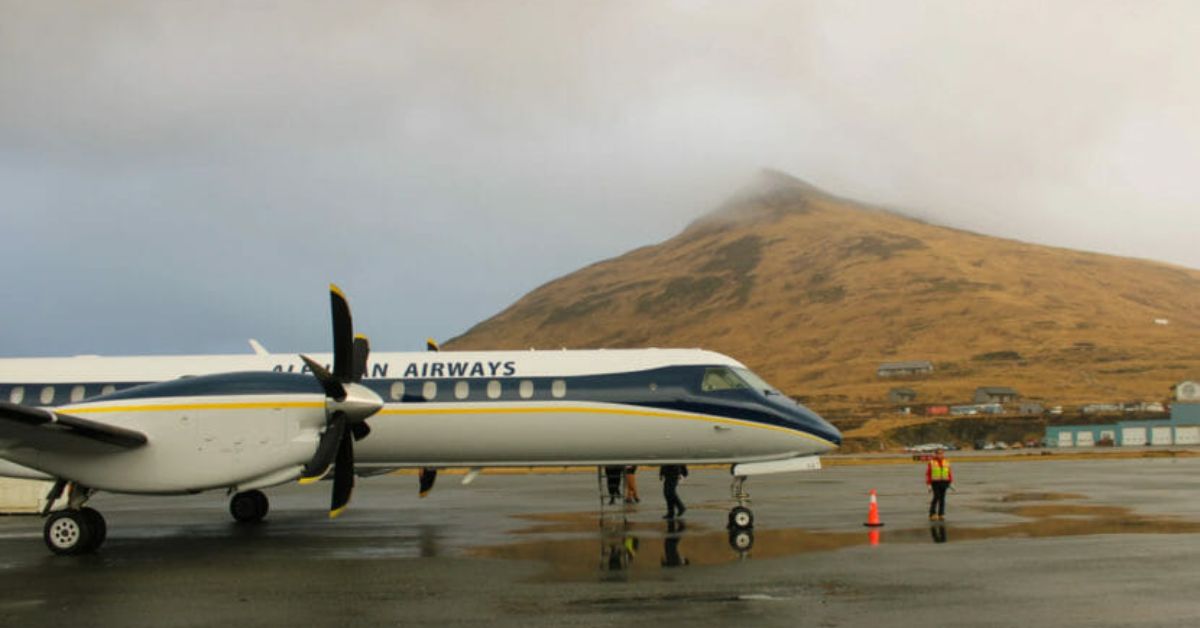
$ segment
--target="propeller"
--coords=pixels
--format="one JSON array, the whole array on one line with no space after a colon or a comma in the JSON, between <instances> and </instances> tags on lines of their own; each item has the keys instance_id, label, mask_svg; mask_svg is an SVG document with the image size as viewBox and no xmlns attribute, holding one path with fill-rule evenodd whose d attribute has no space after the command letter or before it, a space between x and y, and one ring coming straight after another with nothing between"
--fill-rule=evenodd
<instances>
[{"instance_id":1,"label":"propeller","mask_svg":"<svg viewBox=\"0 0 1200 628\"><path fill-rule=\"evenodd\" d=\"M424 498L432 489L437 477L438 469L429 467L421 467L419 474L419 497ZM427 351L434 352L440 351L440 347L432 337L427 338Z\"/></svg>"},{"instance_id":2,"label":"propeller","mask_svg":"<svg viewBox=\"0 0 1200 628\"><path fill-rule=\"evenodd\" d=\"M330 518L339 516L349 502L354 484L354 465L353 442L366 437L371 430L364 421L382 408L384 402L377 394L359 383L365 375L369 351L369 342L365 336L354 336L348 301L339 288L331 283L330 294L334 346L332 372L308 356L299 356L321 384L326 396L326 424L313 458L304 466L299 483L307 484L319 481L327 475L331 466L335 469L330 511Z\"/></svg>"}]
</instances>

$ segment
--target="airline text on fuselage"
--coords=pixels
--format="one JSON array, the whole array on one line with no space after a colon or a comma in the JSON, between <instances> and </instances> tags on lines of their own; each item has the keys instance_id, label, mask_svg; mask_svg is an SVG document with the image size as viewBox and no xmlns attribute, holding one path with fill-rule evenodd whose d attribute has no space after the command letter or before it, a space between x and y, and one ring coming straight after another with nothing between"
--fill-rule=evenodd
<instances>
[{"instance_id":1,"label":"airline text on fuselage","mask_svg":"<svg viewBox=\"0 0 1200 628\"><path fill-rule=\"evenodd\" d=\"M431 362L408 362L401 371L400 378L437 378L460 377L510 377L516 374L517 370L515 361L462 361L442 362L435 361ZM390 372L396 372L391 369L391 362L373 363L368 369L367 378L388 378ZM276 364L272 370L276 372L290 372L309 373L310 369L306 364Z\"/></svg>"}]
</instances>

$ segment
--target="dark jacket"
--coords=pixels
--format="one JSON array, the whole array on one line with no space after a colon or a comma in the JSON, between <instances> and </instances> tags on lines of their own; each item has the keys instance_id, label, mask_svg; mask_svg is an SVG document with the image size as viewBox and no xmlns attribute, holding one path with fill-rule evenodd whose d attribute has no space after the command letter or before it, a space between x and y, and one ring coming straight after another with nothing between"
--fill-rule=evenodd
<instances>
[{"instance_id":1,"label":"dark jacket","mask_svg":"<svg viewBox=\"0 0 1200 628\"><path fill-rule=\"evenodd\" d=\"M660 469L660 479L668 481L678 482L681 477L687 477L688 471L686 465L663 465Z\"/></svg>"}]
</instances>

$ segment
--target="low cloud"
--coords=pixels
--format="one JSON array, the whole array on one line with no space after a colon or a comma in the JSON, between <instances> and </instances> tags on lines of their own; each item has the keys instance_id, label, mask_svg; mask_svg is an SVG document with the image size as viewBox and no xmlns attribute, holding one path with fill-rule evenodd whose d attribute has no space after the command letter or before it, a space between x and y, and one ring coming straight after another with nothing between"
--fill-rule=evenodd
<instances>
[{"instance_id":1,"label":"low cloud","mask_svg":"<svg viewBox=\"0 0 1200 628\"><path fill-rule=\"evenodd\" d=\"M9 241L0 260L11 272L0 352L12 355L240 350L250 334L279 350L318 350L327 344L323 284L340 280L377 348L419 348L425 336L452 337L554 276L672 235L768 165L840 194L902 208L934 221L997 235L1200 267L1193 240L1200 227L1197 187L1200 83L1190 61L1200 56L1193 30L1200 12L1193 3L998 3L922 2L595 3L289 2L250 3L124 2L0 2L0 194Z\"/></svg>"}]
</instances>

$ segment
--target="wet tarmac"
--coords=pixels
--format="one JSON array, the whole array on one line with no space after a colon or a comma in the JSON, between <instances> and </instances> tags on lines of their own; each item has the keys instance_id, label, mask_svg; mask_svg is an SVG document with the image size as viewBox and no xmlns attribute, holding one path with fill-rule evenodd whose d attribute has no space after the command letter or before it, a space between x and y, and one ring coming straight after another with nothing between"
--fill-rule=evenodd
<instances>
[{"instance_id":1,"label":"wet tarmac","mask_svg":"<svg viewBox=\"0 0 1200 628\"><path fill-rule=\"evenodd\" d=\"M483 475L468 487L445 475L431 496L418 500L413 475L361 479L350 511L334 522L324 516L328 487L286 487L269 491L273 511L262 525L232 524L221 494L160 498L100 495L90 503L109 519L109 539L98 554L81 557L52 557L42 543L39 518L0 516L0 624L7 626L233 626L553 625L622 626L649 621L691 626L739 624L757 626L1200 626L1200 457L1162 459L958 463L955 468L957 491L950 494L946 523L930 524L920 464L833 466L819 472L753 478L748 485L757 519L752 534L732 535L725 529L729 476L720 470L696 470L680 489L690 508L682 522L664 522L656 474L648 469L639 474L643 503L601 507L594 474ZM875 535L864 526L869 489L877 489L884 527Z\"/></svg>"}]
</instances>

